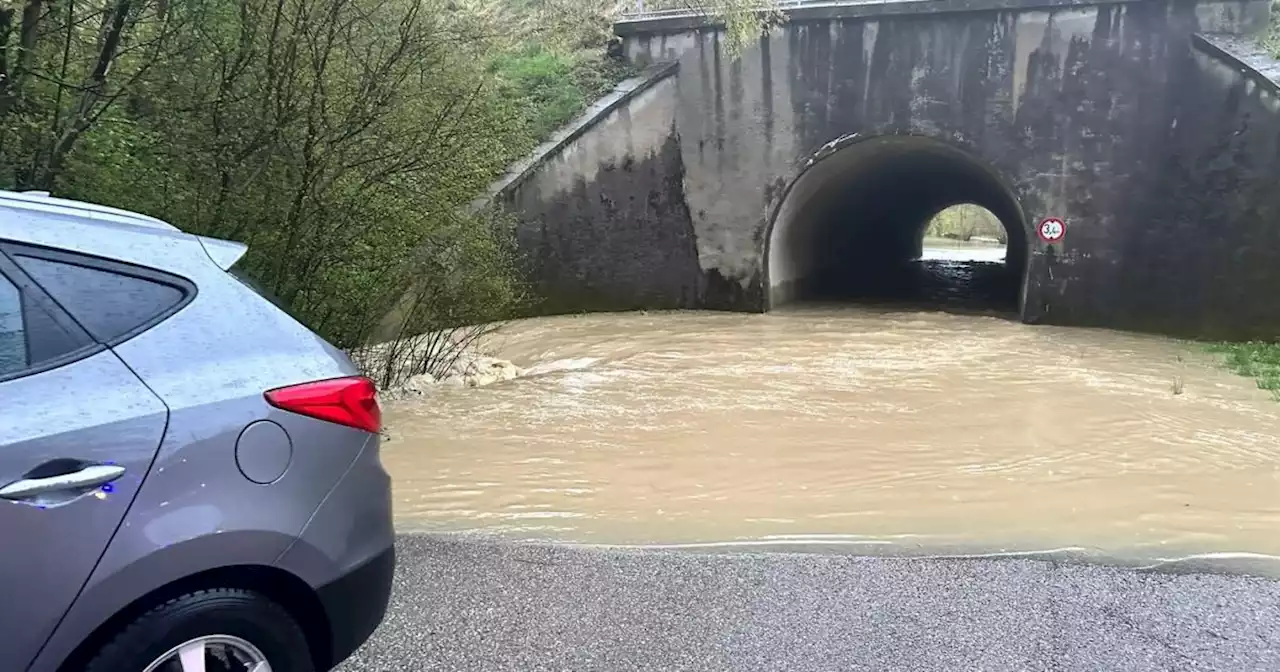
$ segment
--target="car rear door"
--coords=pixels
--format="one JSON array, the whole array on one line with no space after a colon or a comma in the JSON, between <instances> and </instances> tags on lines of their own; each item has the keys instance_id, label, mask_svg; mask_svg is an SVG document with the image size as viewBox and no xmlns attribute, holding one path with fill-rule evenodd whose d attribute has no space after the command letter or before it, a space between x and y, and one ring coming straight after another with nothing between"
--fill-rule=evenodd
<instances>
[{"instance_id":1,"label":"car rear door","mask_svg":"<svg viewBox=\"0 0 1280 672\"><path fill-rule=\"evenodd\" d=\"M158 450L167 420L167 408L108 347L94 339L12 260L0 250L0 592L4 605L0 612L0 670L25 670L75 599L123 519Z\"/></svg>"}]
</instances>

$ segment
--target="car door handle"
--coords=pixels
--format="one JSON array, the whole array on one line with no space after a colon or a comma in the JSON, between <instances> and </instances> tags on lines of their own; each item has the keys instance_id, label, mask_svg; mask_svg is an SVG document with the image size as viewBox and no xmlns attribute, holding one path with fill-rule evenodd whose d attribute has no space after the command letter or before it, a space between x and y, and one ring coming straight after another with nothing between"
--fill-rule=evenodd
<instances>
[{"instance_id":1,"label":"car door handle","mask_svg":"<svg viewBox=\"0 0 1280 672\"><path fill-rule=\"evenodd\" d=\"M125 468L117 465L90 465L73 472L40 478L30 478L18 480L0 488L0 498L12 500L20 500L40 495L69 490L85 490L106 484L119 478L126 472Z\"/></svg>"}]
</instances>

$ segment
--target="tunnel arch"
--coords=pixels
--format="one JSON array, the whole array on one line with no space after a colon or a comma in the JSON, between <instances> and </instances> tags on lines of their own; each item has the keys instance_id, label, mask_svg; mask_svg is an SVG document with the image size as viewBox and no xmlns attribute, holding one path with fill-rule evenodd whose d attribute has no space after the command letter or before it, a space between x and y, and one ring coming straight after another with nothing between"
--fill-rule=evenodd
<instances>
[{"instance_id":1,"label":"tunnel arch","mask_svg":"<svg viewBox=\"0 0 1280 672\"><path fill-rule=\"evenodd\" d=\"M823 148L790 183L769 220L764 237L765 310L769 310L809 294L814 286L850 275L871 277L887 266L920 257L924 229L935 215L951 206L968 203L984 207L998 218L1007 232L1006 272L1017 296L1010 308L1022 311L1032 236L1021 203L997 170L971 152L951 142L920 135L885 135L837 140Z\"/></svg>"}]
</instances>

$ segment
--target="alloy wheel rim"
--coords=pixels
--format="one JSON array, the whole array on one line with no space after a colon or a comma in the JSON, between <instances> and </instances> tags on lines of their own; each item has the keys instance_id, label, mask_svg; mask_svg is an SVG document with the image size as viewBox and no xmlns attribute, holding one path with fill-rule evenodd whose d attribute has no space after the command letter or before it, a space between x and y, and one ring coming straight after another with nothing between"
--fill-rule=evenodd
<instances>
[{"instance_id":1,"label":"alloy wheel rim","mask_svg":"<svg viewBox=\"0 0 1280 672\"><path fill-rule=\"evenodd\" d=\"M273 672L266 658L256 646L241 638L228 635L209 635L192 639L172 648L144 668L141 672Z\"/></svg>"}]
</instances>

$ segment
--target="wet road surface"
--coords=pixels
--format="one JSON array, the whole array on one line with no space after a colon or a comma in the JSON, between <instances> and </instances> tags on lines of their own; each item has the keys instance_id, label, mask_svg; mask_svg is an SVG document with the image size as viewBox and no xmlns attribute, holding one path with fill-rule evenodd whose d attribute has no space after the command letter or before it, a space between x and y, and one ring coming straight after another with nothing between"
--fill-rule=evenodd
<instances>
[{"instance_id":1,"label":"wet road surface","mask_svg":"<svg viewBox=\"0 0 1280 672\"><path fill-rule=\"evenodd\" d=\"M1240 576L1167 574L1022 560L914 560L811 554L707 555L665 551L612 551L518 545L423 535L404 535L399 541L399 566L391 611L374 637L339 672L550 670L783 670L802 672L822 670L1067 672L1205 670L1232 672L1280 669L1280 583Z\"/></svg>"}]
</instances>

